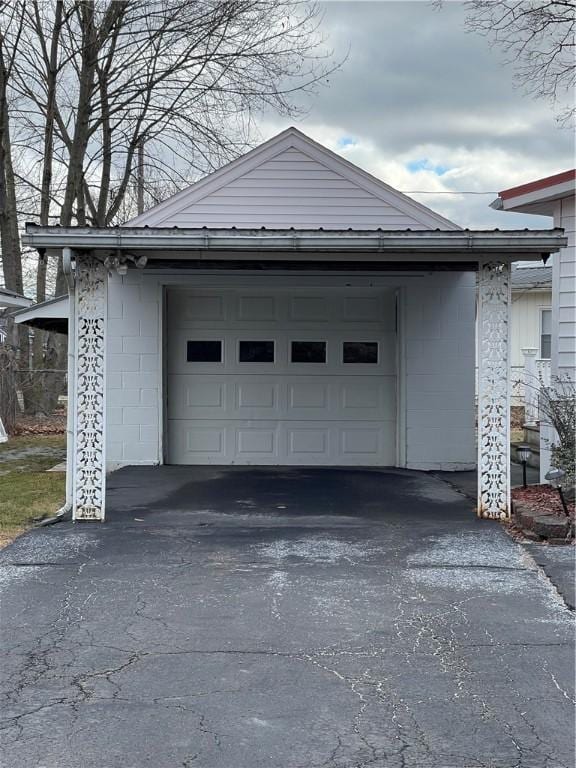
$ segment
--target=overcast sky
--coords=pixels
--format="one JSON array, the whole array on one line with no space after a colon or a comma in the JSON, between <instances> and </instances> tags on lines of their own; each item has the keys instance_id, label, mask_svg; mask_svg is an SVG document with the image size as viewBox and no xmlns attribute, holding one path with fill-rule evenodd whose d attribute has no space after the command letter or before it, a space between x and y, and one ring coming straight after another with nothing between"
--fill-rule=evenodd
<instances>
[{"instance_id":1,"label":"overcast sky","mask_svg":"<svg viewBox=\"0 0 576 768\"><path fill-rule=\"evenodd\" d=\"M438 12L427 2L404 0L400 2L333 1L320 3L325 13L324 28L337 57L351 50L342 70L331 77L331 85L308 101L309 115L300 121L265 116L260 126L264 139L293 124L318 141L402 191L473 191L490 193L485 195L412 194L415 198L463 226L512 228L552 226L550 218L498 212L487 207L498 191L574 167L572 132L558 127L550 104L534 100L514 87L512 69L503 63L503 55L482 37L465 31L463 2L449 2Z\"/></svg>"}]
</instances>

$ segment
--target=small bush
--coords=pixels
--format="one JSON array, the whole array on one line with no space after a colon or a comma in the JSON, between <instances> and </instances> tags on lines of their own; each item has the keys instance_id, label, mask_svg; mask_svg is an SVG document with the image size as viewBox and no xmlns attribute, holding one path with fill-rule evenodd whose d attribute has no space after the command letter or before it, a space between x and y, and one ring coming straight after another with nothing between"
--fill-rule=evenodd
<instances>
[{"instance_id":1,"label":"small bush","mask_svg":"<svg viewBox=\"0 0 576 768\"><path fill-rule=\"evenodd\" d=\"M539 405L541 416L541 421L547 421L554 429L556 434L553 440L549 441L551 453L551 465L566 472L566 478L563 484L567 486L573 486L576 480L576 384L567 377L559 377L553 376L550 386L540 385L540 394Z\"/></svg>"}]
</instances>

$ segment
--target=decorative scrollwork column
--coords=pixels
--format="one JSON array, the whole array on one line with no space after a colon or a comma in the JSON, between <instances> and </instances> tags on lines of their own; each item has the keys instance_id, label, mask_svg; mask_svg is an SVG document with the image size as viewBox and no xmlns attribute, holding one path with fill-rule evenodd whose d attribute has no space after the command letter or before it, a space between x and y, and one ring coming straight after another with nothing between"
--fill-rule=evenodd
<instances>
[{"instance_id":1,"label":"decorative scrollwork column","mask_svg":"<svg viewBox=\"0 0 576 768\"><path fill-rule=\"evenodd\" d=\"M510 345L509 338L510 326L509 317L511 302L510 267L507 263L482 258L479 262L478 287L477 349L478 359L478 515L484 518L505 519L510 516Z\"/></svg>"},{"instance_id":2,"label":"decorative scrollwork column","mask_svg":"<svg viewBox=\"0 0 576 768\"><path fill-rule=\"evenodd\" d=\"M105 508L105 339L107 304L107 270L99 258L92 255L82 255L77 259L76 278L75 324L76 328L76 370L74 444L73 519L103 521Z\"/></svg>"}]
</instances>

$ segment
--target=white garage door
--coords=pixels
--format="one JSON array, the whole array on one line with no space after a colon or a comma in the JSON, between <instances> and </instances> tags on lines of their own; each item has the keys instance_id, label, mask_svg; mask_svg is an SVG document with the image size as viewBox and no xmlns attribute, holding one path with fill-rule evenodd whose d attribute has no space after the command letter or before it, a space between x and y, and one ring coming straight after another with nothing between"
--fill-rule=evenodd
<instances>
[{"instance_id":1,"label":"white garage door","mask_svg":"<svg viewBox=\"0 0 576 768\"><path fill-rule=\"evenodd\" d=\"M395 298L392 292L295 291L289 290L206 291L170 290L168 294L167 331L168 462L175 464L316 465L386 466L395 464L396 395Z\"/></svg>"}]
</instances>

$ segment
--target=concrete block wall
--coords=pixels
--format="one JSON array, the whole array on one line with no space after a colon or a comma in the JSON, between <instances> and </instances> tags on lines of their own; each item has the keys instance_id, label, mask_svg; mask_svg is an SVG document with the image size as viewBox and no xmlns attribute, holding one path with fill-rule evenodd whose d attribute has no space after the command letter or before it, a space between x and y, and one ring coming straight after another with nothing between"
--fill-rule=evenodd
<instances>
[{"instance_id":1,"label":"concrete block wall","mask_svg":"<svg viewBox=\"0 0 576 768\"><path fill-rule=\"evenodd\" d=\"M406 361L406 463L409 468L449 470L474 468L476 463L475 418L475 309L476 287L475 272L462 273L435 273L409 283L406 290L405 337Z\"/></svg>"},{"instance_id":2,"label":"concrete block wall","mask_svg":"<svg viewBox=\"0 0 576 768\"><path fill-rule=\"evenodd\" d=\"M157 282L137 270L129 270L128 275L121 277L116 275L110 276L108 288L107 363L107 464L111 469L123 464L155 464L160 462L160 410L159 405L161 374L161 345L159 340L160 318L160 306Z\"/></svg>"},{"instance_id":3,"label":"concrete block wall","mask_svg":"<svg viewBox=\"0 0 576 768\"><path fill-rule=\"evenodd\" d=\"M472 469L476 463L474 388L475 366L475 273L465 273L435 273L403 280L391 280L391 284L404 284L406 303L404 314L405 380L405 465L415 469ZM161 437L162 344L160 339L161 293L160 280L152 275L131 270L122 278L115 275L109 280L107 347L107 462L110 469L126 464L156 464L162 462Z\"/></svg>"}]
</instances>

